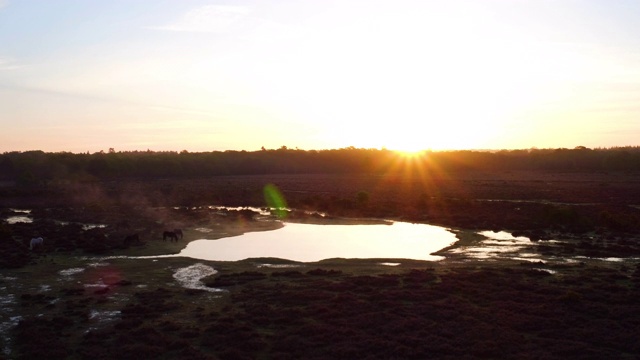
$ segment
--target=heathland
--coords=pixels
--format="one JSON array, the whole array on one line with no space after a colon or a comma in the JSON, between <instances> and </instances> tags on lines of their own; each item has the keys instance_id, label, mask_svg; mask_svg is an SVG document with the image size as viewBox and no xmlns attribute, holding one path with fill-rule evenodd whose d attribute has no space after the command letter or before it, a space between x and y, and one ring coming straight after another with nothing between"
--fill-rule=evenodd
<instances>
[{"instance_id":1,"label":"heathland","mask_svg":"<svg viewBox=\"0 0 640 360\"><path fill-rule=\"evenodd\" d=\"M401 154L387 150L353 149L310 151L282 148L276 150L211 152L110 152L90 154L17 152L0 154L0 260L1 340L5 358L132 358L145 354L158 358L372 358L595 358L635 358L640 351L640 310L640 152L638 148L588 149L539 149L500 151L460 151ZM449 227L461 241L440 253L447 259L435 262L394 259L329 259L315 263L299 263L284 259L251 259L235 262L212 262L183 258L134 259L130 256L176 254L190 241L203 237L214 239L250 231L267 231L280 226L280 216L261 216L248 207L268 207L264 188L268 185L279 190L281 204L288 208L284 221L342 223L381 219L426 223ZM530 239L525 252L538 254L535 261L477 258L453 250L482 245L477 230L505 231ZM201 274L203 285L186 289L179 274ZM182 228L185 239L163 242L163 231ZM30 251L30 238L43 236L44 245ZM400 261L400 266L380 266L386 260Z\"/></svg>"}]
</instances>

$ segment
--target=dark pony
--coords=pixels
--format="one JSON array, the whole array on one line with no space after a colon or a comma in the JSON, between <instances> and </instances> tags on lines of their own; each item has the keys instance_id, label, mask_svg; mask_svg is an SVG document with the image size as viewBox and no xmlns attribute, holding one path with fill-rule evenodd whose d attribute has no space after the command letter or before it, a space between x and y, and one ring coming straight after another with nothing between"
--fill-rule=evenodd
<instances>
[{"instance_id":1,"label":"dark pony","mask_svg":"<svg viewBox=\"0 0 640 360\"><path fill-rule=\"evenodd\" d=\"M32 238L30 241L30 247L29 245L30 250L34 250L39 248L43 246L44 245L44 241L42 237L38 237L36 238Z\"/></svg>"},{"instance_id":2,"label":"dark pony","mask_svg":"<svg viewBox=\"0 0 640 360\"><path fill-rule=\"evenodd\" d=\"M171 241L178 241L178 235L173 231L164 231L163 234L163 241L165 241L168 239Z\"/></svg>"},{"instance_id":3,"label":"dark pony","mask_svg":"<svg viewBox=\"0 0 640 360\"><path fill-rule=\"evenodd\" d=\"M134 233L136 234L129 235L124 238L123 243L124 246L127 247L133 244L137 244L141 242L140 241L138 233Z\"/></svg>"},{"instance_id":4,"label":"dark pony","mask_svg":"<svg viewBox=\"0 0 640 360\"><path fill-rule=\"evenodd\" d=\"M180 229L177 228L173 230L173 231L177 237L181 240L183 239L183 231Z\"/></svg>"}]
</instances>

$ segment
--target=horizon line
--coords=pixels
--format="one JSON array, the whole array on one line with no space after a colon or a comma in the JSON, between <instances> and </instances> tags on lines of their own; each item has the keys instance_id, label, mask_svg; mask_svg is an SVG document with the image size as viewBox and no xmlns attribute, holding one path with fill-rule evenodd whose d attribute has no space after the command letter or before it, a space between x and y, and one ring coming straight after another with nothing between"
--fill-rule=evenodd
<instances>
[{"instance_id":1,"label":"horizon line","mask_svg":"<svg viewBox=\"0 0 640 360\"><path fill-rule=\"evenodd\" d=\"M312 149L304 149L296 147L292 148L285 146L278 148L267 148L263 147L257 150L248 150L244 149L240 150L234 149L201 151L178 150L154 150L150 149L142 150L121 150L117 151L113 148L109 148L107 151L101 150L93 152L88 151L84 152L62 151L46 151L38 149L24 150L17 150L3 151L1 155L16 153L22 153L39 152L47 154L102 154L135 153L169 153L186 154L237 152L255 152L257 153L267 151L325 151L348 150L365 150L388 151L392 152L416 154L423 153L429 153L460 152L464 151L487 152L514 151L560 150L602 150L625 149L635 149L640 148L640 145L623 145L604 147L588 147L579 145L572 147L554 147L540 148L536 147L522 148L466 149L430 149L430 148L412 151L386 148L387 147L374 148L358 147L350 146L338 148Z\"/></svg>"}]
</instances>

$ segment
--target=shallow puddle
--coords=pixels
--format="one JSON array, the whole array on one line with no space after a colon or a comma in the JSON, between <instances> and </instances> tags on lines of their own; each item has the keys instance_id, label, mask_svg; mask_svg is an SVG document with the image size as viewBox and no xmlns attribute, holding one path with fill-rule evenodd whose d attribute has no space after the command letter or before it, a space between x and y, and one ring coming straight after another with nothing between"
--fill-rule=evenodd
<instances>
[{"instance_id":1,"label":"shallow puddle","mask_svg":"<svg viewBox=\"0 0 640 360\"><path fill-rule=\"evenodd\" d=\"M294 264L259 264L255 267L262 268L262 267L266 268L296 268L301 267L304 265Z\"/></svg>"},{"instance_id":2,"label":"shallow puddle","mask_svg":"<svg viewBox=\"0 0 640 360\"><path fill-rule=\"evenodd\" d=\"M475 259L491 260L506 259L518 260L520 257L524 261L532 262L537 261L541 261L541 259L535 259L532 257L540 255L533 253L523 253L523 250L536 245L526 237L515 237L510 233L503 231L496 232L492 231L482 231L477 234L483 235L486 239L480 241L478 244L470 246L463 246L449 250L453 254L463 255Z\"/></svg>"},{"instance_id":3,"label":"shallow puddle","mask_svg":"<svg viewBox=\"0 0 640 360\"><path fill-rule=\"evenodd\" d=\"M9 224L24 223L32 223L33 221L33 219L27 216L10 216L6 218L6 222Z\"/></svg>"},{"instance_id":4,"label":"shallow puddle","mask_svg":"<svg viewBox=\"0 0 640 360\"><path fill-rule=\"evenodd\" d=\"M9 330L13 328L18 325L21 319L22 321L22 316L11 316L6 321L0 322L0 335L2 339L3 343L2 349L2 353L6 355L6 356L10 356L12 351L11 349L12 343L11 338L9 335Z\"/></svg>"},{"instance_id":5,"label":"shallow puddle","mask_svg":"<svg viewBox=\"0 0 640 360\"><path fill-rule=\"evenodd\" d=\"M97 228L105 228L108 226L105 224L81 224L82 229L86 231L87 230L89 230Z\"/></svg>"},{"instance_id":6,"label":"shallow puddle","mask_svg":"<svg viewBox=\"0 0 640 360\"><path fill-rule=\"evenodd\" d=\"M107 311L91 310L89 317L90 320L95 320L103 322L106 321L113 320L120 316L121 312L121 311L117 310L111 311Z\"/></svg>"},{"instance_id":7,"label":"shallow puddle","mask_svg":"<svg viewBox=\"0 0 640 360\"><path fill-rule=\"evenodd\" d=\"M66 277L70 277L71 276L82 272L86 270L83 268L70 268L68 269L61 270L60 269L59 274Z\"/></svg>"},{"instance_id":8,"label":"shallow puddle","mask_svg":"<svg viewBox=\"0 0 640 360\"><path fill-rule=\"evenodd\" d=\"M217 273L217 271L211 267L200 263L195 264L184 268L179 269L173 274L173 278L184 287L190 289L197 289L212 292L219 292L224 290L205 286L200 280L203 278Z\"/></svg>"}]
</instances>

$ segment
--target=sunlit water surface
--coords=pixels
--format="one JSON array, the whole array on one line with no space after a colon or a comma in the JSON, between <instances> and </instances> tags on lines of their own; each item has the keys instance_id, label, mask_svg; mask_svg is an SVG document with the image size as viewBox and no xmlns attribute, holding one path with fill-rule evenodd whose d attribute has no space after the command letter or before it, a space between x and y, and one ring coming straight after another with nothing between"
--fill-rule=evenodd
<instances>
[{"instance_id":1,"label":"sunlit water surface","mask_svg":"<svg viewBox=\"0 0 640 360\"><path fill-rule=\"evenodd\" d=\"M21 214L23 215L13 215L6 218L5 220L8 224L25 223L32 223L33 219L27 215L30 215L32 210L28 209L17 209L11 208L10 210L14 213Z\"/></svg>"},{"instance_id":2,"label":"sunlit water surface","mask_svg":"<svg viewBox=\"0 0 640 360\"><path fill-rule=\"evenodd\" d=\"M319 225L288 223L281 229L271 231L246 233L242 235L214 240L197 240L190 243L179 255L198 259L222 261L236 261L250 258L271 257L303 262L313 262L331 258L379 258L392 259L399 258L436 261L444 258L430 254L455 243L456 237L445 228L431 225L395 222L390 225Z\"/></svg>"}]
</instances>

